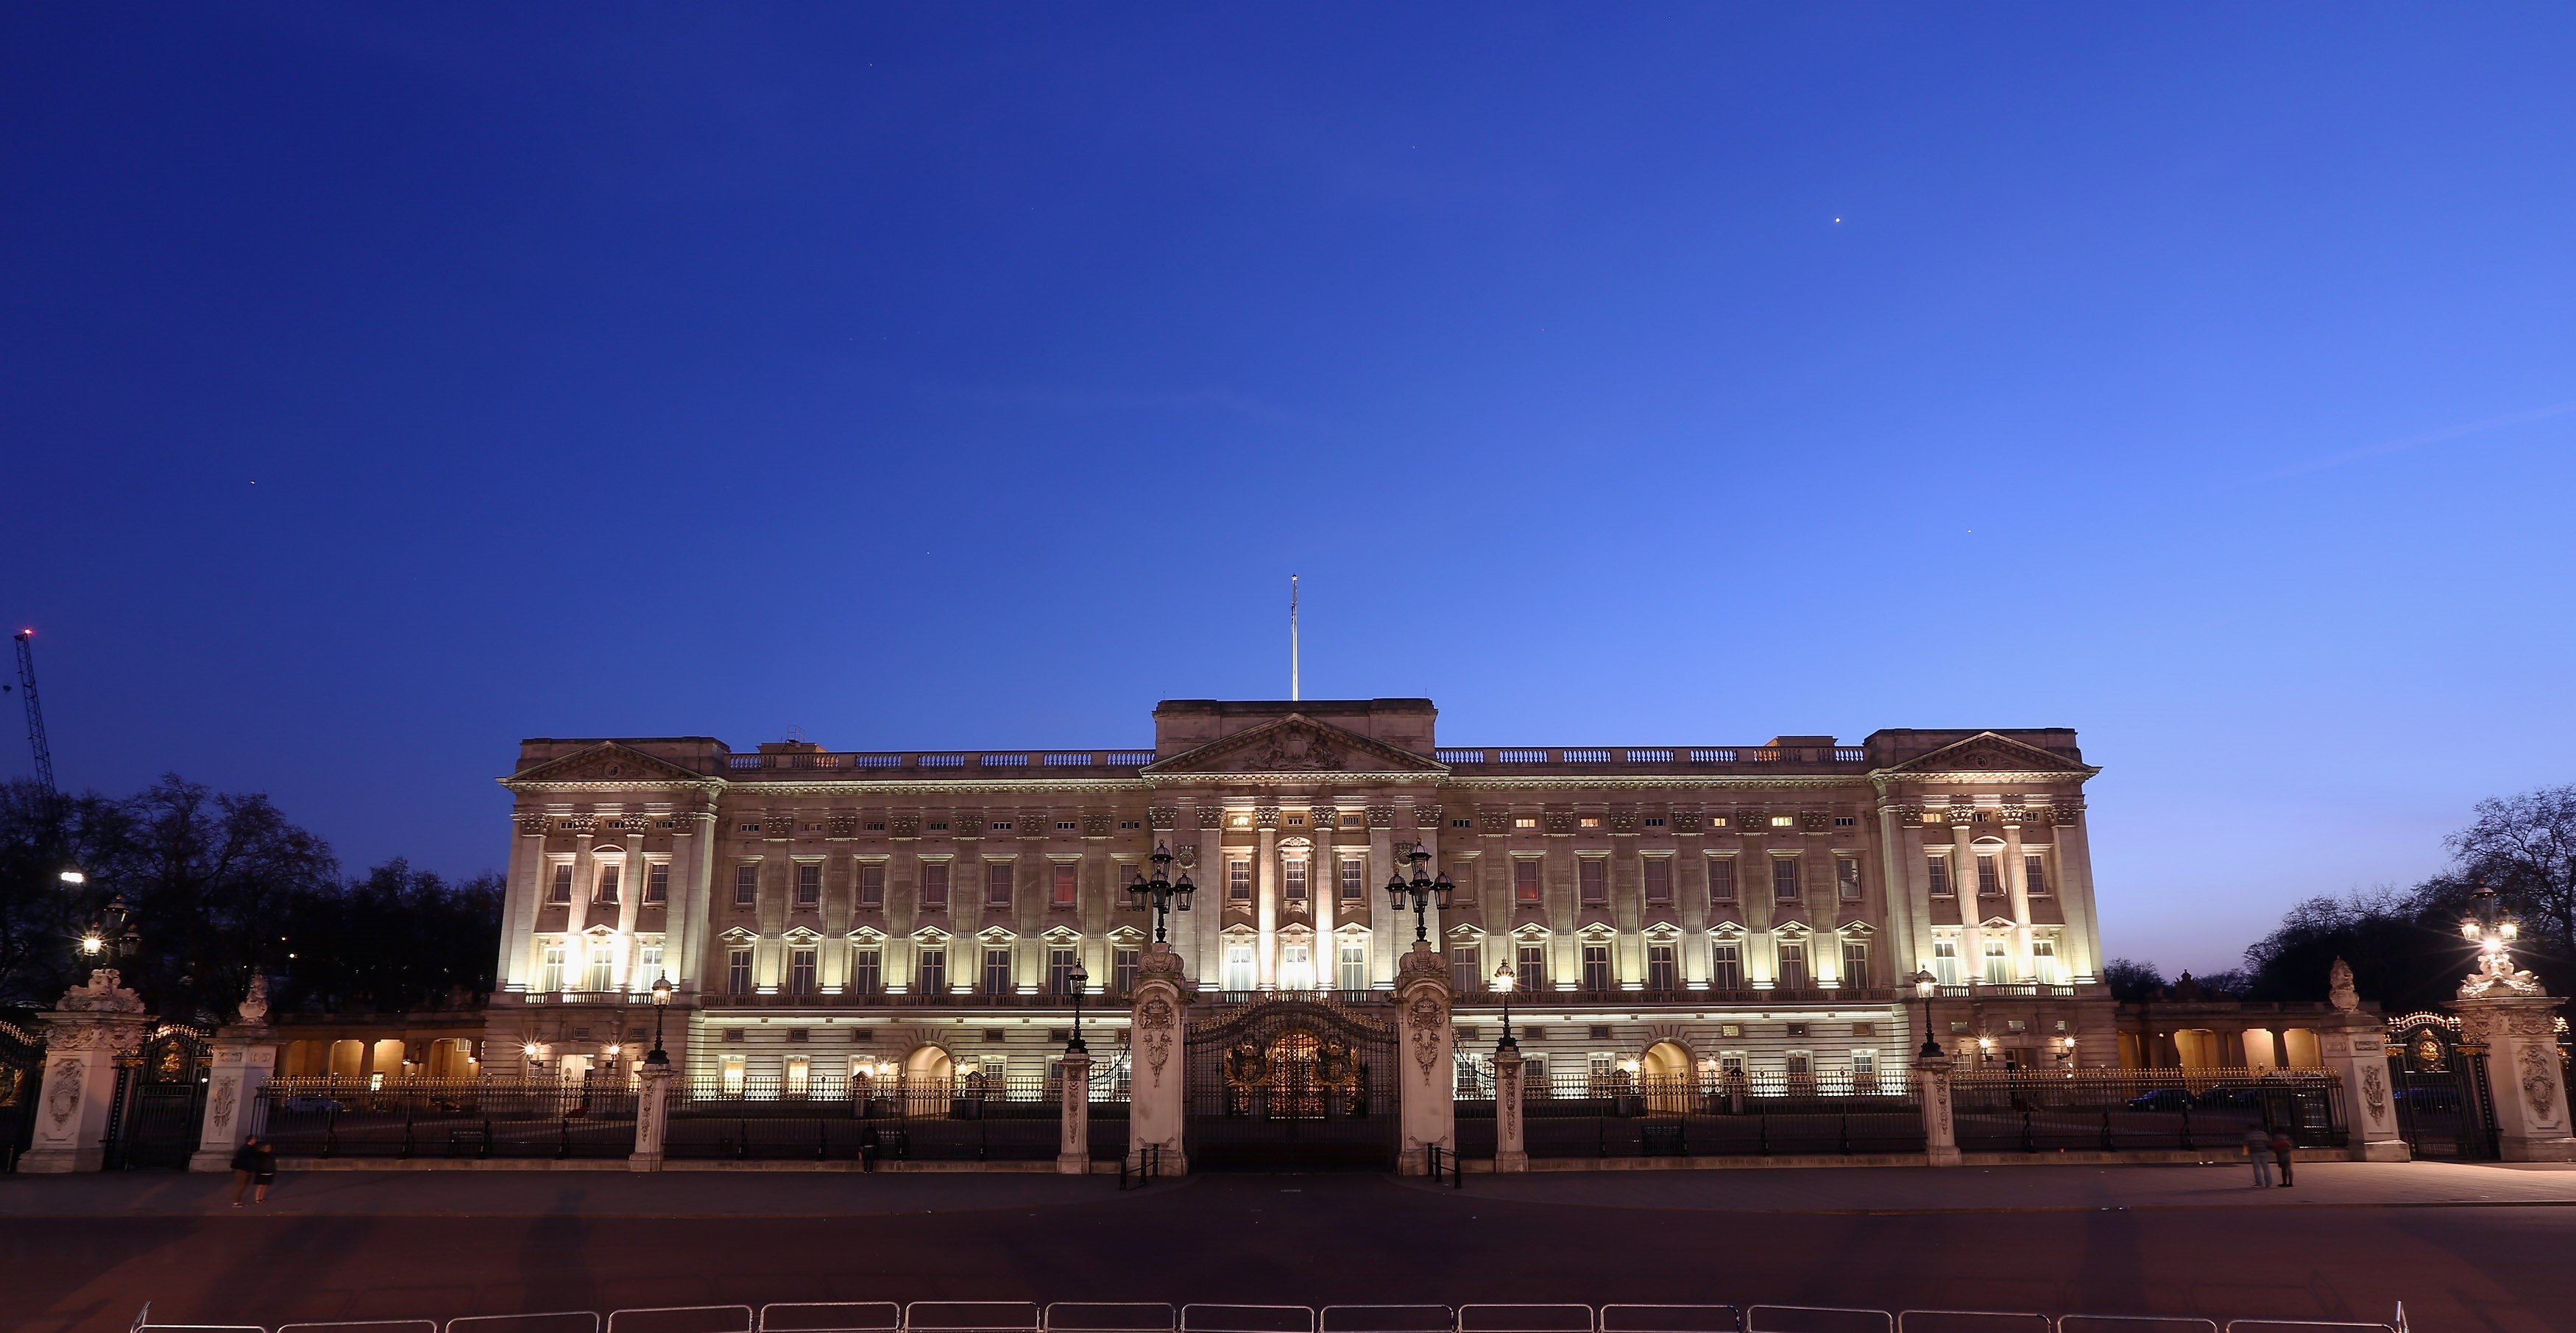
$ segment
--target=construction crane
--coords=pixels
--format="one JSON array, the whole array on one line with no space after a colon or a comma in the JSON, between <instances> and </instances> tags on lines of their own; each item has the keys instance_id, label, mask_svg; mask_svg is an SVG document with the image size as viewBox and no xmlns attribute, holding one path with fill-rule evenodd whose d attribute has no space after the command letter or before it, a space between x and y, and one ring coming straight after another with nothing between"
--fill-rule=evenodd
<instances>
[{"instance_id":1,"label":"construction crane","mask_svg":"<svg viewBox=\"0 0 2576 1333\"><path fill-rule=\"evenodd\" d=\"M32 655L33 628L23 628L14 635L18 683L17 688L22 693L29 740L37 778L49 807L59 806L59 797L42 716Z\"/></svg>"}]
</instances>

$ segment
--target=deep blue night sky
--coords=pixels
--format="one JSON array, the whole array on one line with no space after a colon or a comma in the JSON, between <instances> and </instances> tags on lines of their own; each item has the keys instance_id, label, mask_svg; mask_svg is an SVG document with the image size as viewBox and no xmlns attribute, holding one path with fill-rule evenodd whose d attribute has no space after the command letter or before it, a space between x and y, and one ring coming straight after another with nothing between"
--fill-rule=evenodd
<instances>
[{"instance_id":1,"label":"deep blue night sky","mask_svg":"<svg viewBox=\"0 0 2576 1333\"><path fill-rule=\"evenodd\" d=\"M164 770L273 796L359 866L395 854L463 874L505 854L503 773L522 735L713 734L743 748L797 726L831 748L1142 745L1156 698L1284 694L1286 575L1305 575L1308 696L1432 695L1451 744L1722 744L1887 726L2074 725L2097 764L2094 837L2110 953L2222 967L2292 899L2423 875L2477 797L2570 780L2571 444L2576 434L2576 11L2554 6L1897 7L21 6L0 12L0 489L8 497L0 617L37 626L56 759L67 783L121 792Z\"/></svg>"}]
</instances>

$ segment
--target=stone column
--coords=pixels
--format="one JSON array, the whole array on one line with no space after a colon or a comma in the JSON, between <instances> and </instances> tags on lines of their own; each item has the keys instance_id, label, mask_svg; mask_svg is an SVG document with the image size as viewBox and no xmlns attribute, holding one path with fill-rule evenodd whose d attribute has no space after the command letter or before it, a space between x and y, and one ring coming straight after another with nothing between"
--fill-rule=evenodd
<instances>
[{"instance_id":1,"label":"stone column","mask_svg":"<svg viewBox=\"0 0 2576 1333\"><path fill-rule=\"evenodd\" d=\"M117 969L97 969L86 984L67 990L54 1009L43 1016L47 1040L46 1062L36 1094L32 1144L17 1168L28 1175L100 1170L120 1060L133 1058L149 1035L152 1021L136 992L123 987Z\"/></svg>"},{"instance_id":2,"label":"stone column","mask_svg":"<svg viewBox=\"0 0 2576 1333\"><path fill-rule=\"evenodd\" d=\"M1428 1147L1436 1145L1448 1153L1455 1153L1455 1056L1452 1037L1450 985L1442 955L1429 941L1418 941L1402 959L1397 980L1399 1114L1402 1134L1398 1170L1399 1175L1428 1174Z\"/></svg>"},{"instance_id":3,"label":"stone column","mask_svg":"<svg viewBox=\"0 0 2576 1333\"><path fill-rule=\"evenodd\" d=\"M2500 1157L2507 1161L2576 1162L2576 1137L2571 1137L2569 1108L2553 1028L2561 1001L2541 994L2497 994L2492 987L2486 995L2456 1000L2450 1007L2460 1019L2462 1045L2484 1044Z\"/></svg>"},{"instance_id":4,"label":"stone column","mask_svg":"<svg viewBox=\"0 0 2576 1333\"><path fill-rule=\"evenodd\" d=\"M1334 835L1338 812L1334 806L1320 805L1311 808L1308 821L1312 832L1312 850L1309 871L1310 908L1315 940L1314 948L1315 988L1318 992L1338 989L1338 944L1332 935L1339 892L1339 868L1334 849Z\"/></svg>"},{"instance_id":5,"label":"stone column","mask_svg":"<svg viewBox=\"0 0 2576 1333\"><path fill-rule=\"evenodd\" d=\"M668 1110L668 1091L674 1075L672 1066L667 1063L657 1064L648 1059L642 1064L639 1074L634 1143L629 1158L630 1171L655 1173L663 1168Z\"/></svg>"},{"instance_id":6,"label":"stone column","mask_svg":"<svg viewBox=\"0 0 2576 1333\"><path fill-rule=\"evenodd\" d=\"M1186 1116L1182 976L1182 964L1166 943L1152 943L1140 955L1131 1013L1130 1128L1128 1161L1139 1164L1147 1148L1159 1148L1161 1173L1174 1176L1186 1174L1185 1139Z\"/></svg>"},{"instance_id":7,"label":"stone column","mask_svg":"<svg viewBox=\"0 0 2576 1333\"><path fill-rule=\"evenodd\" d=\"M2315 1025L2324 1069L2341 1081L2348 1113L2350 1158L2360 1161L2408 1161L2412 1152L2399 1134L2388 1071L2384 1021L2377 1015L2347 1009Z\"/></svg>"},{"instance_id":8,"label":"stone column","mask_svg":"<svg viewBox=\"0 0 2576 1333\"><path fill-rule=\"evenodd\" d=\"M1499 1173L1526 1172L1529 1168L1523 1120L1524 1060L1515 1046L1498 1047L1495 1059L1496 1091L1495 1109L1496 1125L1496 1151L1494 1170Z\"/></svg>"},{"instance_id":9,"label":"stone column","mask_svg":"<svg viewBox=\"0 0 2576 1333\"><path fill-rule=\"evenodd\" d=\"M1947 1057L1917 1057L1916 1075L1926 1138L1927 1162L1935 1167L1960 1165L1961 1157L1956 1141L1951 1094L1952 1061Z\"/></svg>"},{"instance_id":10,"label":"stone column","mask_svg":"<svg viewBox=\"0 0 2576 1333\"><path fill-rule=\"evenodd\" d=\"M2013 967L2015 978L2026 982L2036 980L2032 946L2033 924L2024 859L2021 811L2017 806L2003 811L2005 844L2001 869L2015 926Z\"/></svg>"},{"instance_id":11,"label":"stone column","mask_svg":"<svg viewBox=\"0 0 2576 1333\"><path fill-rule=\"evenodd\" d=\"M2052 812L2052 839L2058 879L2056 894L2066 924L2064 965L2074 977L2098 977L2102 962L2096 923L2088 837L2082 821L2085 804L2079 795L2057 797Z\"/></svg>"},{"instance_id":12,"label":"stone column","mask_svg":"<svg viewBox=\"0 0 2576 1333\"><path fill-rule=\"evenodd\" d=\"M1256 985L1263 992L1275 991L1277 984L1277 952L1278 876L1276 847L1279 812L1275 805L1263 805L1254 810L1258 839L1254 872L1256 945Z\"/></svg>"},{"instance_id":13,"label":"stone column","mask_svg":"<svg viewBox=\"0 0 2576 1333\"><path fill-rule=\"evenodd\" d=\"M1090 1056L1085 1049L1069 1049L1062 1058L1060 1066L1060 1139L1057 1167L1060 1174L1088 1174L1089 1168L1088 1116Z\"/></svg>"},{"instance_id":14,"label":"stone column","mask_svg":"<svg viewBox=\"0 0 2576 1333\"><path fill-rule=\"evenodd\" d=\"M277 1053L274 1033L265 1022L267 1008L265 976L254 976L239 1010L239 1022L219 1029L211 1044L209 1080L199 1146L189 1159L189 1171L218 1172L230 1169L231 1158L247 1137L261 1088L273 1074Z\"/></svg>"}]
</instances>

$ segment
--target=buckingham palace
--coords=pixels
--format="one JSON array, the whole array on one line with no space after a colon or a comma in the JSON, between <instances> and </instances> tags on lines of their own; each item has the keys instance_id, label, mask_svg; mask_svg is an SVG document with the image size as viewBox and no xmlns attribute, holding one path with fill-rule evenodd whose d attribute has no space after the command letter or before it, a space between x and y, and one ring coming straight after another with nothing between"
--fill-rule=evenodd
<instances>
[{"instance_id":1,"label":"buckingham palace","mask_svg":"<svg viewBox=\"0 0 2576 1333\"><path fill-rule=\"evenodd\" d=\"M1810 734L1735 746L1455 747L1441 741L1429 699L1164 702L1155 708L1151 749L851 752L793 739L738 753L711 737L528 739L505 785L517 802L486 1072L572 1076L632 1066L663 1019L671 1054L700 1086L865 1077L1012 1080L1044 1076L1082 999L1098 1042L1114 1047L1152 924L1129 887L1159 865L1190 888L1168 920L1195 1006L1309 994L1360 1010L1384 1002L1418 933L1448 962L1463 1054L1511 996L1532 1069L1683 1077L1695 1070L1863 1081L1900 1073L1927 1035L1958 1057L2028 1068L2116 1064L2114 1012L2104 987L2084 818L2087 766L2070 729L1881 730L1854 744ZM1424 863L1455 887L1417 912L1380 888Z\"/></svg>"}]
</instances>

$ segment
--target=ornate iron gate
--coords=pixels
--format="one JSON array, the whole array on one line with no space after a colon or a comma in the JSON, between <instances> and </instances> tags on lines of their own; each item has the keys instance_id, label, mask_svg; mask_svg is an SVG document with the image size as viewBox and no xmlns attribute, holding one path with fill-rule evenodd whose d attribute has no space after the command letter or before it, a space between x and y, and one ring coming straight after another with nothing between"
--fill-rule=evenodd
<instances>
[{"instance_id":1,"label":"ornate iron gate","mask_svg":"<svg viewBox=\"0 0 2576 1333\"><path fill-rule=\"evenodd\" d=\"M2484 1051L2460 1048L2449 1021L2437 1015L2414 1015L2392 1023L2389 1059L2393 1104L2400 1134L2415 1157L2491 1161L2496 1155L2497 1136L2485 1087Z\"/></svg>"},{"instance_id":2,"label":"ornate iron gate","mask_svg":"<svg viewBox=\"0 0 2576 1333\"><path fill-rule=\"evenodd\" d=\"M30 1145L44 1049L42 1036L0 1021L0 1172L14 1171L17 1159Z\"/></svg>"},{"instance_id":3,"label":"ornate iron gate","mask_svg":"<svg viewBox=\"0 0 2576 1333\"><path fill-rule=\"evenodd\" d=\"M120 1070L116 1103L111 1109L111 1131L103 1155L104 1169L185 1169L200 1137L207 1087L209 1048L207 1035L181 1025L163 1025L146 1041L132 1065Z\"/></svg>"},{"instance_id":4,"label":"ornate iron gate","mask_svg":"<svg viewBox=\"0 0 2576 1333\"><path fill-rule=\"evenodd\" d=\"M1391 1024L1360 1015L1330 1000L1261 999L1219 1009L1190 1022L1185 1043L1188 1159L1193 1169L1387 1169L1395 1162L1399 1132L1395 1033Z\"/></svg>"}]
</instances>

